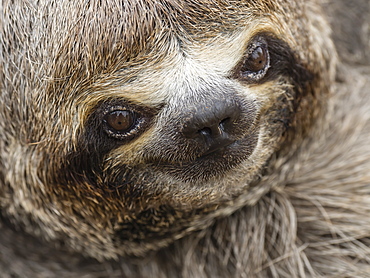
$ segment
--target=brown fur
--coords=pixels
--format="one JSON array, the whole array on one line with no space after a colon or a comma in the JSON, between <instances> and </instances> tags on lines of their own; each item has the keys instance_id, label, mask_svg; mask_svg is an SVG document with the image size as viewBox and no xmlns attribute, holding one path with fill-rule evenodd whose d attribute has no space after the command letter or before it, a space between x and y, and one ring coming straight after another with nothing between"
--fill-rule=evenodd
<instances>
[{"instance_id":1,"label":"brown fur","mask_svg":"<svg viewBox=\"0 0 370 278\"><path fill-rule=\"evenodd\" d=\"M83 3L79 1L3 2L1 6L0 101L0 261L1 277L367 277L370 272L370 197L370 99L368 95L370 83L369 39L370 7L367 1L356 0L348 8L345 0L319 4L315 1L157 1L126 0ZM196 155L199 148L173 131L196 102L208 106L215 96L226 99L231 95L251 105L245 115L251 122L248 156L229 151L227 156L201 164ZM110 107L121 103L123 99L149 118L148 127L133 140L124 143L108 138L101 126L101 114ZM240 79L238 72L245 48L255 35L268 39L272 64L266 78L256 84ZM333 45L326 17L333 28ZM222 72L227 66L234 70Z\"/></svg>"}]
</instances>

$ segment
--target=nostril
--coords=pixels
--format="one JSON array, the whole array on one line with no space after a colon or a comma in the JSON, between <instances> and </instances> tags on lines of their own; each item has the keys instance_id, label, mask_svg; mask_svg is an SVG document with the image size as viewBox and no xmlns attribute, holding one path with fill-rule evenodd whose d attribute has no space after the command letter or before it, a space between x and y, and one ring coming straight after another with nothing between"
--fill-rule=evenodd
<instances>
[{"instance_id":1,"label":"nostril","mask_svg":"<svg viewBox=\"0 0 370 278\"><path fill-rule=\"evenodd\" d=\"M242 106L240 102L232 100L215 100L210 104L197 106L188 112L182 125L181 132L186 139L206 140L207 144L212 140L223 138L234 138L238 136L241 129L237 123L242 122Z\"/></svg>"},{"instance_id":2,"label":"nostril","mask_svg":"<svg viewBox=\"0 0 370 278\"><path fill-rule=\"evenodd\" d=\"M216 125L210 125L209 127L205 127L199 130L198 129L198 133L204 136L205 137L209 138L216 137L222 134L224 131L220 125L214 124Z\"/></svg>"},{"instance_id":3,"label":"nostril","mask_svg":"<svg viewBox=\"0 0 370 278\"><path fill-rule=\"evenodd\" d=\"M212 136L212 129L208 127L204 127L206 128L203 128L199 130L198 129L198 133L206 137L211 136Z\"/></svg>"},{"instance_id":4,"label":"nostril","mask_svg":"<svg viewBox=\"0 0 370 278\"><path fill-rule=\"evenodd\" d=\"M228 128L229 127L231 122L231 118L230 117L226 117L228 118L223 119L219 124L220 129L224 132L227 132Z\"/></svg>"},{"instance_id":5,"label":"nostril","mask_svg":"<svg viewBox=\"0 0 370 278\"><path fill-rule=\"evenodd\" d=\"M230 128L231 119L229 116L218 123L216 121L214 125L210 125L201 129L198 130L198 134L200 134L208 138L213 138L221 135L228 132Z\"/></svg>"}]
</instances>

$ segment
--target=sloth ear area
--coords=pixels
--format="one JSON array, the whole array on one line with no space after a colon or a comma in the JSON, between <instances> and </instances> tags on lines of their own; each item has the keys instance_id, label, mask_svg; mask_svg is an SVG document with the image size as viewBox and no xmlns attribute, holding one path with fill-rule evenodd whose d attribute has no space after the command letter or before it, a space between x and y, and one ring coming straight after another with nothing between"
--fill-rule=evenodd
<instances>
[{"instance_id":1,"label":"sloth ear area","mask_svg":"<svg viewBox=\"0 0 370 278\"><path fill-rule=\"evenodd\" d=\"M296 88L302 88L314 79L314 74L307 69L306 63L301 60L297 54L288 43L272 34L271 33L257 35L251 40L246 49L243 56L231 72L230 77L248 85L259 84L285 76Z\"/></svg>"}]
</instances>

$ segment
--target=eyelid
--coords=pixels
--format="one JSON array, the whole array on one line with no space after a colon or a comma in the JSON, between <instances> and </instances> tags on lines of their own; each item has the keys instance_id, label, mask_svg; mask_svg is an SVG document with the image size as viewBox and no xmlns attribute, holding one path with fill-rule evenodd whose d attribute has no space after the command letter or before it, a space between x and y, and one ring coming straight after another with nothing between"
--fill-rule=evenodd
<instances>
[{"instance_id":1,"label":"eyelid","mask_svg":"<svg viewBox=\"0 0 370 278\"><path fill-rule=\"evenodd\" d=\"M129 108L127 106L119 105L112 105L114 106L110 106L103 110L103 112L104 116L105 116L110 113L114 111L131 111L136 112L135 109Z\"/></svg>"}]
</instances>

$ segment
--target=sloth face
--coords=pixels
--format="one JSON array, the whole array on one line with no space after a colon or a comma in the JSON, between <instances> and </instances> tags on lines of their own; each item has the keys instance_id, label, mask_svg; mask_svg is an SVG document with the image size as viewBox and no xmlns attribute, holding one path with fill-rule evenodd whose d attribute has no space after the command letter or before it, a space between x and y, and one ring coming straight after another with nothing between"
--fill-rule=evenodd
<instances>
[{"instance_id":1,"label":"sloth face","mask_svg":"<svg viewBox=\"0 0 370 278\"><path fill-rule=\"evenodd\" d=\"M27 182L22 182L8 174L6 179L12 193L21 190L24 199L10 201L9 206L20 206L7 211L18 211L18 218L28 218L30 213L29 205L33 203L31 219L38 224L27 232L36 234L43 233L46 238L61 241L77 250L98 258L122 255L143 255L148 250L156 249L192 230L208 225L202 219L237 198L248 194L252 187L258 186L258 180L268 167L271 157L293 151L310 128L320 108L321 103L328 90L328 52L330 47L320 40L315 41L315 34L321 32L322 19L316 15L312 18L302 12L313 13L303 1L293 7L287 4L285 12L280 9L284 4L266 1L256 4L237 0L238 10L218 1L175 1L161 5L144 3L140 1L123 1L120 13L108 3L84 11L79 5L62 9L64 16L50 14L50 22L42 23L42 27L57 20L61 31L49 30L44 43L44 49L53 49L48 60L35 54L48 78L36 77L42 86L25 96L33 106L27 106L29 131L18 138L26 138L28 145L17 176L27 176ZM9 151L7 160L14 161L13 154ZM82 19L74 22L76 11ZM69 18L59 22L57 18Z\"/></svg>"},{"instance_id":2,"label":"sloth face","mask_svg":"<svg viewBox=\"0 0 370 278\"><path fill-rule=\"evenodd\" d=\"M222 202L240 194L256 176L274 151L279 148L283 135L290 126L300 100L307 91L308 84L313 78L311 73L304 68L288 45L271 33L261 31L248 38L248 32L236 34L234 38L217 38L197 44L185 45L175 49L165 60L156 60L154 64L135 68L135 73L128 73L134 80L117 84L117 88L90 93L87 99L79 100L78 107L83 107L81 132L76 140L77 150L66 157L67 167L59 169L58 173L73 173L73 179L82 183L87 180L88 184L106 191L116 191L133 210L156 208L163 205L178 208L199 208L206 204ZM144 200L156 198L155 202L143 203L135 196L146 196Z\"/></svg>"},{"instance_id":3,"label":"sloth face","mask_svg":"<svg viewBox=\"0 0 370 278\"><path fill-rule=\"evenodd\" d=\"M76 150L66 155L65 162L57 171L58 175L55 182L68 184L72 187L86 186L102 195L115 205L113 213L123 216L115 218L114 238L124 241L124 246L157 240L158 236L166 238L185 229L195 214L214 208L248 191L251 183L256 180L273 153L289 141L287 134L289 129L294 129L295 114L304 95L312 95L308 84L313 80L313 76L298 59L288 44L271 33L261 31L249 37L249 32L240 33L231 38L218 38L203 42L198 45L190 44L177 48L164 59L134 68L134 72L126 73L132 80L117 84L115 88L92 93L82 100L78 100L77 108L83 107L80 117L81 128L76 140ZM107 208L100 213L107 214Z\"/></svg>"}]
</instances>

